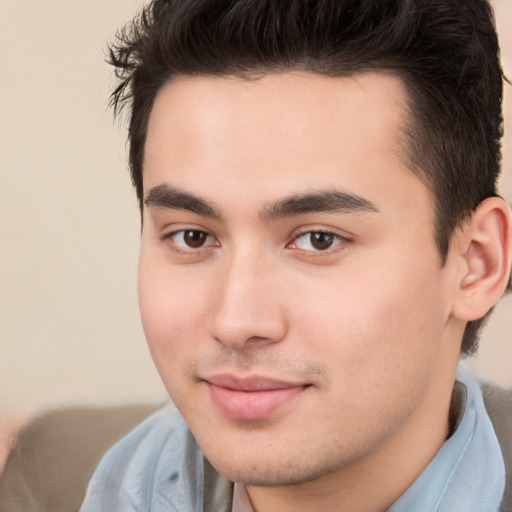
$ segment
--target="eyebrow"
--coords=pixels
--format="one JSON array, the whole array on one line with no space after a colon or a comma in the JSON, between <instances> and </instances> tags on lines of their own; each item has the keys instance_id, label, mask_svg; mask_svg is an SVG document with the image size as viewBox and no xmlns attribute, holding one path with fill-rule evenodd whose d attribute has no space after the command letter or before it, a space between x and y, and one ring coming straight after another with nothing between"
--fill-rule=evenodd
<instances>
[{"instance_id":1,"label":"eyebrow","mask_svg":"<svg viewBox=\"0 0 512 512\"><path fill-rule=\"evenodd\" d=\"M368 199L352 193L335 189L327 189L299 194L293 194L266 206L260 211L259 216L262 221L268 222L282 218L312 213L329 212L351 213L368 212L379 212L378 208ZM206 199L166 184L161 184L150 189L145 200L146 207L177 209L189 211L198 215L220 220L222 216L221 211Z\"/></svg>"},{"instance_id":2,"label":"eyebrow","mask_svg":"<svg viewBox=\"0 0 512 512\"><path fill-rule=\"evenodd\" d=\"M150 189L145 200L146 207L177 209L189 211L198 215L217 219L221 219L221 214L208 200L171 186L165 184L161 184Z\"/></svg>"},{"instance_id":3,"label":"eyebrow","mask_svg":"<svg viewBox=\"0 0 512 512\"><path fill-rule=\"evenodd\" d=\"M377 206L367 199L355 194L335 189L323 190L300 194L296 194L278 201L265 207L260 214L261 220L270 221L280 218L312 213L329 212L349 213L368 212L379 212Z\"/></svg>"}]
</instances>

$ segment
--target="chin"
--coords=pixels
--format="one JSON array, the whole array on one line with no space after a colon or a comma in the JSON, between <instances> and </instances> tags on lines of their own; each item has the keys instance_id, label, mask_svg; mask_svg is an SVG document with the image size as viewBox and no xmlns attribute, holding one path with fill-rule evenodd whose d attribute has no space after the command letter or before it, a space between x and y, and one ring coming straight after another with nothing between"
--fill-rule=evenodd
<instances>
[{"instance_id":1,"label":"chin","mask_svg":"<svg viewBox=\"0 0 512 512\"><path fill-rule=\"evenodd\" d=\"M227 464L223 464L216 468L224 477L231 481L248 485L266 487L295 485L314 480L323 476L324 472L314 472L304 471L298 468L280 467L254 464L243 467L237 467Z\"/></svg>"},{"instance_id":2,"label":"chin","mask_svg":"<svg viewBox=\"0 0 512 512\"><path fill-rule=\"evenodd\" d=\"M284 486L300 484L318 479L327 474L338 470L343 466L343 462L323 459L319 457L305 458L294 456L290 454L282 454L278 456L274 453L264 458L260 456L256 458L246 453L237 454L230 457L225 451L222 456L205 454L208 459L218 472L231 481L248 485L267 487L272 486Z\"/></svg>"}]
</instances>

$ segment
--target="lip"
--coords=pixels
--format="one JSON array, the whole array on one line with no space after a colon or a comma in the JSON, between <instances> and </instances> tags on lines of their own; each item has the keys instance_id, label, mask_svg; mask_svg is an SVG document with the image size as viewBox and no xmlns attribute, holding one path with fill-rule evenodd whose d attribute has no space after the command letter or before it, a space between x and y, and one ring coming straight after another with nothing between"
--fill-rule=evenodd
<instances>
[{"instance_id":1,"label":"lip","mask_svg":"<svg viewBox=\"0 0 512 512\"><path fill-rule=\"evenodd\" d=\"M238 420L252 421L264 419L291 402L308 388L310 384L287 382L271 378L255 376L244 378L240 378L227 374L211 376L205 380L210 392L210 396L214 404L219 408L222 413L231 419Z\"/></svg>"}]
</instances>

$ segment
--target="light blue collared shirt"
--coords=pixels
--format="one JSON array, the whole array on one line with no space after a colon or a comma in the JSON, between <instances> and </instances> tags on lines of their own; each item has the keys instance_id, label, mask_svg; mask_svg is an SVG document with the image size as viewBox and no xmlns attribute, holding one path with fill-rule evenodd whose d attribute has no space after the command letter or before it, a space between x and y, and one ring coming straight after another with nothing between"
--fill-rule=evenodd
<instances>
[{"instance_id":1,"label":"light blue collared shirt","mask_svg":"<svg viewBox=\"0 0 512 512\"><path fill-rule=\"evenodd\" d=\"M421 512L498 512L505 491L505 468L500 446L484 405L482 392L479 383L466 368L460 367L457 380L464 386L466 397L463 414L456 431L444 444L434 458L408 490L398 499L388 512L404 512L408 511Z\"/></svg>"}]
</instances>

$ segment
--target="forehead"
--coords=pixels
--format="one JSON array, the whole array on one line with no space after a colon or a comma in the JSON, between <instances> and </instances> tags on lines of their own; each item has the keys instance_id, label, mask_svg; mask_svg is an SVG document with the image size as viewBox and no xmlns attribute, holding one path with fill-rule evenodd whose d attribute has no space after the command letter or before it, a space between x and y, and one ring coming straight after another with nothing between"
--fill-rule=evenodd
<instances>
[{"instance_id":1,"label":"forehead","mask_svg":"<svg viewBox=\"0 0 512 512\"><path fill-rule=\"evenodd\" d=\"M256 137L257 142L273 141L278 137L282 153L291 147L295 153L298 148L292 146L299 139L321 139L325 142L322 147L315 146L315 151L322 150L329 152L340 137L347 138L349 134L359 129L369 137L385 133L390 136L381 142L395 147L399 141L396 136L406 116L405 89L400 79L390 74L378 73L357 74L350 77L332 77L304 72L267 74L259 78L249 79L228 76L216 77L209 76L179 77L162 87L157 96L150 116L147 138L147 146L160 134L203 146L216 138L220 141L230 140L234 143L250 142L245 135L249 134Z\"/></svg>"},{"instance_id":2,"label":"forehead","mask_svg":"<svg viewBox=\"0 0 512 512\"><path fill-rule=\"evenodd\" d=\"M144 190L168 182L183 188L219 193L230 188L227 199L235 183L269 197L293 186L296 190L323 187L342 187L356 193L383 195L383 184L397 186L418 186L417 179L406 165L403 128L408 116L405 87L400 79L390 74L375 72L335 78L304 72L271 73L256 79L205 76L176 78L159 90L149 119L144 160Z\"/></svg>"}]
</instances>

